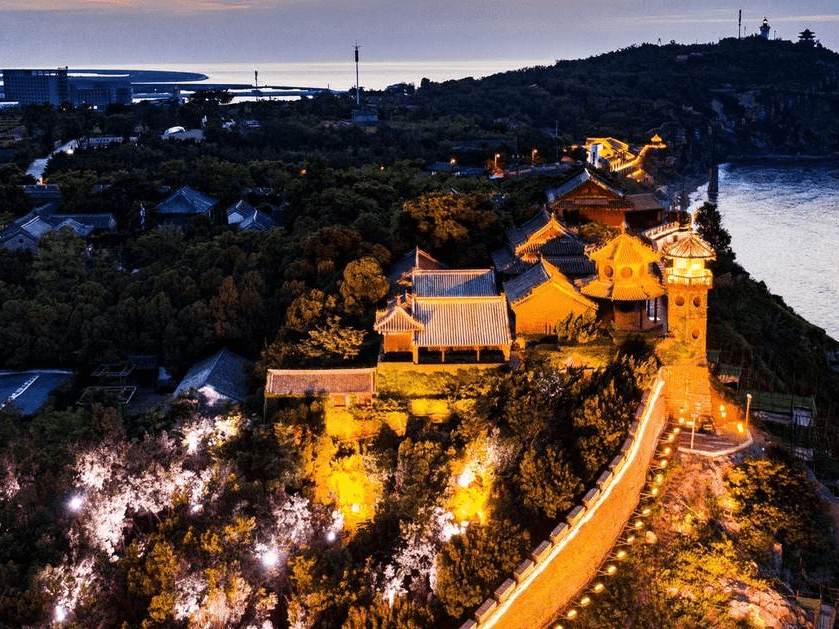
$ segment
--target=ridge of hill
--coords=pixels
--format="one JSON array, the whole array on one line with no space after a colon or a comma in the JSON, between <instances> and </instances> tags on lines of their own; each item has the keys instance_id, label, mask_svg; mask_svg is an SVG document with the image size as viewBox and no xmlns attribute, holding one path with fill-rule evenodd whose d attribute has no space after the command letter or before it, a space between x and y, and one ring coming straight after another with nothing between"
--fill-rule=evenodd
<instances>
[{"instance_id":1,"label":"ridge of hill","mask_svg":"<svg viewBox=\"0 0 839 629\"><path fill-rule=\"evenodd\" d=\"M835 151L839 140L839 119L834 115L839 105L839 54L823 47L751 37L743 39L724 39L715 44L681 45L639 45L581 60L559 61L554 66L537 66L476 79L467 78L436 84L424 80L415 102L443 114L471 114L493 120L507 120L555 130L574 140L587 135L613 135L641 143L656 131L675 149L678 167L702 166L736 157L776 154L824 155Z\"/></svg>"}]
</instances>

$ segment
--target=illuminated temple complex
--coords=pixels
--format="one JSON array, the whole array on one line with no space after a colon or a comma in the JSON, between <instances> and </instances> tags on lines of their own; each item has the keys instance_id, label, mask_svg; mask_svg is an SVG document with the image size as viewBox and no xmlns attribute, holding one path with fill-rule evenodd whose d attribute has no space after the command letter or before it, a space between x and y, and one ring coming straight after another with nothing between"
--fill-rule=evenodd
<instances>
[{"instance_id":1,"label":"illuminated temple complex","mask_svg":"<svg viewBox=\"0 0 839 629\"><path fill-rule=\"evenodd\" d=\"M505 247L492 252L493 269L450 269L431 255L415 247L395 264L388 275L392 290L386 307L376 313L374 330L383 336L381 357L386 361L445 362L456 356L474 361L509 359L513 340L554 334L558 323L579 318L598 321L619 331L667 333L686 345L690 355L704 357L708 292L712 275L705 265L714 252L687 224L662 224L663 209L652 193L625 195L586 168L559 187L548 191L548 203L530 219L506 232ZM620 225L619 234L599 246L585 245L572 225L588 221Z\"/></svg>"},{"instance_id":2,"label":"illuminated temple complex","mask_svg":"<svg viewBox=\"0 0 839 629\"><path fill-rule=\"evenodd\" d=\"M545 191L547 203L526 221L507 230L503 247L492 252L492 268L452 269L431 254L415 247L393 264L387 276L390 288L385 307L376 312L373 328L382 338L379 361L417 363L509 362L515 340L521 348L527 339L553 335L559 323L580 319L628 332L651 332L674 337L694 360L704 360L708 293L713 280L705 262L713 258L713 250L684 223L664 223L665 207L655 192L628 194L586 166L559 186ZM645 153L665 147L656 135L639 153L615 138L587 138L586 148L612 173L626 173L639 167ZM590 221L619 229L616 236L598 245L587 245L579 234ZM296 391L295 387L278 384L271 389Z\"/></svg>"}]
</instances>

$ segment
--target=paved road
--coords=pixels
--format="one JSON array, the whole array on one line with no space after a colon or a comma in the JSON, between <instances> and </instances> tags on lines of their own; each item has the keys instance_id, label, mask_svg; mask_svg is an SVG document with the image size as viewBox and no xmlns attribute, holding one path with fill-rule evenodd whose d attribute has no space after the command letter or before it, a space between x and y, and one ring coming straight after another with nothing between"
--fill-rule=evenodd
<instances>
[{"instance_id":1,"label":"paved road","mask_svg":"<svg viewBox=\"0 0 839 629\"><path fill-rule=\"evenodd\" d=\"M505 602L491 619L480 625L482 629L493 627L497 629L521 629L525 627L546 627L592 579L603 560L608 556L637 504L646 480L646 475L657 444L657 439L667 420L665 399L654 390L651 400L653 404L648 420L642 423L636 445L630 453L631 461L621 471L618 482L611 484L602 498L583 518L583 523L554 548L549 559L537 568L526 583L527 587L518 589L511 599Z\"/></svg>"}]
</instances>

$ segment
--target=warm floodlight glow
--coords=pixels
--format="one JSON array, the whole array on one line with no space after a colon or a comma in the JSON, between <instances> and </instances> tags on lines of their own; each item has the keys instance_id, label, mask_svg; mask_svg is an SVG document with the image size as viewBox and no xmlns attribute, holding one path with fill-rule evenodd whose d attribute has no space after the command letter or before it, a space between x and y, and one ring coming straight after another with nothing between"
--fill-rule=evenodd
<instances>
[{"instance_id":1,"label":"warm floodlight glow","mask_svg":"<svg viewBox=\"0 0 839 629\"><path fill-rule=\"evenodd\" d=\"M639 519L634 523L634 526L636 530L644 527L644 523L643 521Z\"/></svg>"},{"instance_id":2,"label":"warm floodlight glow","mask_svg":"<svg viewBox=\"0 0 839 629\"><path fill-rule=\"evenodd\" d=\"M627 555L627 552L624 550L619 550L616 554L616 559L620 560L624 559Z\"/></svg>"},{"instance_id":3,"label":"warm floodlight glow","mask_svg":"<svg viewBox=\"0 0 839 629\"><path fill-rule=\"evenodd\" d=\"M613 564L611 564L607 566L605 571L607 575L614 575L617 571L617 566Z\"/></svg>"},{"instance_id":4,"label":"warm floodlight glow","mask_svg":"<svg viewBox=\"0 0 839 629\"><path fill-rule=\"evenodd\" d=\"M648 507L643 509L642 514L644 516L648 516L651 512L651 508Z\"/></svg>"},{"instance_id":5,"label":"warm floodlight glow","mask_svg":"<svg viewBox=\"0 0 839 629\"><path fill-rule=\"evenodd\" d=\"M336 533L331 530L327 532L326 536L326 540L329 542L334 542L336 539Z\"/></svg>"},{"instance_id":6,"label":"warm floodlight glow","mask_svg":"<svg viewBox=\"0 0 839 629\"><path fill-rule=\"evenodd\" d=\"M602 592L605 588L604 584L597 582L599 583L595 583L593 587L593 592L598 593Z\"/></svg>"},{"instance_id":7,"label":"warm floodlight glow","mask_svg":"<svg viewBox=\"0 0 839 629\"><path fill-rule=\"evenodd\" d=\"M636 539L634 535L629 535L627 538L625 543L628 545L632 545Z\"/></svg>"},{"instance_id":8,"label":"warm floodlight glow","mask_svg":"<svg viewBox=\"0 0 839 629\"><path fill-rule=\"evenodd\" d=\"M668 435L666 440L667 442L671 442L674 441L675 437L675 435L671 434L669 435Z\"/></svg>"},{"instance_id":9,"label":"warm floodlight glow","mask_svg":"<svg viewBox=\"0 0 839 629\"><path fill-rule=\"evenodd\" d=\"M578 613L579 612L575 609L571 609L567 614L567 618L572 620L577 617Z\"/></svg>"},{"instance_id":10,"label":"warm floodlight glow","mask_svg":"<svg viewBox=\"0 0 839 629\"><path fill-rule=\"evenodd\" d=\"M458 477L457 481L457 485L462 488L466 488L471 484L474 479L474 474L471 469L472 468L467 467Z\"/></svg>"},{"instance_id":11,"label":"warm floodlight glow","mask_svg":"<svg viewBox=\"0 0 839 629\"><path fill-rule=\"evenodd\" d=\"M580 606L584 607L588 606L591 602L591 598L588 596L584 596L580 601Z\"/></svg>"},{"instance_id":12,"label":"warm floodlight glow","mask_svg":"<svg viewBox=\"0 0 839 629\"><path fill-rule=\"evenodd\" d=\"M660 485L661 484L663 483L664 479L664 478L663 474L660 473L655 476L655 483Z\"/></svg>"},{"instance_id":13,"label":"warm floodlight glow","mask_svg":"<svg viewBox=\"0 0 839 629\"><path fill-rule=\"evenodd\" d=\"M737 425L737 432L741 434L745 432L744 424L741 422L740 421Z\"/></svg>"},{"instance_id":14,"label":"warm floodlight glow","mask_svg":"<svg viewBox=\"0 0 839 629\"><path fill-rule=\"evenodd\" d=\"M60 605L56 605L54 612L54 617L57 623L63 622L67 617L67 611L65 607L59 604Z\"/></svg>"},{"instance_id":15,"label":"warm floodlight glow","mask_svg":"<svg viewBox=\"0 0 839 629\"><path fill-rule=\"evenodd\" d=\"M684 417L679 417L678 422L681 426L682 425L686 422L685 421Z\"/></svg>"},{"instance_id":16,"label":"warm floodlight glow","mask_svg":"<svg viewBox=\"0 0 839 629\"><path fill-rule=\"evenodd\" d=\"M668 446L664 448L663 453L664 456L669 456L672 452L672 448Z\"/></svg>"},{"instance_id":17,"label":"warm floodlight glow","mask_svg":"<svg viewBox=\"0 0 839 629\"><path fill-rule=\"evenodd\" d=\"M657 496L659 492L659 488L657 487L653 487L650 492L651 496L655 497L656 496Z\"/></svg>"},{"instance_id":18,"label":"warm floodlight glow","mask_svg":"<svg viewBox=\"0 0 839 629\"><path fill-rule=\"evenodd\" d=\"M659 463L659 467L664 468L666 468L668 464L668 462L666 459L662 459Z\"/></svg>"},{"instance_id":19,"label":"warm floodlight glow","mask_svg":"<svg viewBox=\"0 0 839 629\"><path fill-rule=\"evenodd\" d=\"M354 513L359 513L361 510L361 508L359 504L357 503L353 503L351 506L351 511Z\"/></svg>"},{"instance_id":20,"label":"warm floodlight glow","mask_svg":"<svg viewBox=\"0 0 839 629\"><path fill-rule=\"evenodd\" d=\"M80 511L84 503L84 498L81 496L74 496L69 500L68 505L70 509L75 512Z\"/></svg>"},{"instance_id":21,"label":"warm floodlight glow","mask_svg":"<svg viewBox=\"0 0 839 629\"><path fill-rule=\"evenodd\" d=\"M269 568L276 566L279 560L279 556L275 549L269 549L262 554L261 560L264 567Z\"/></svg>"}]
</instances>

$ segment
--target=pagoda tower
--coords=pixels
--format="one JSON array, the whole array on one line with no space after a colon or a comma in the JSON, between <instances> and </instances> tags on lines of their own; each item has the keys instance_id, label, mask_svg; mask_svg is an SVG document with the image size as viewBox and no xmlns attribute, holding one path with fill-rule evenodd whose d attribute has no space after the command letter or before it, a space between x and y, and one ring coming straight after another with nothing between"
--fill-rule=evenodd
<instances>
[{"instance_id":1,"label":"pagoda tower","mask_svg":"<svg viewBox=\"0 0 839 629\"><path fill-rule=\"evenodd\" d=\"M673 336L684 345L690 357L704 362L706 353L707 315L708 293L714 283L712 273L706 266L706 262L715 259L715 253L712 247L693 232L689 236L664 246L663 252L669 264L665 270L665 281L668 297L668 329Z\"/></svg>"}]
</instances>

